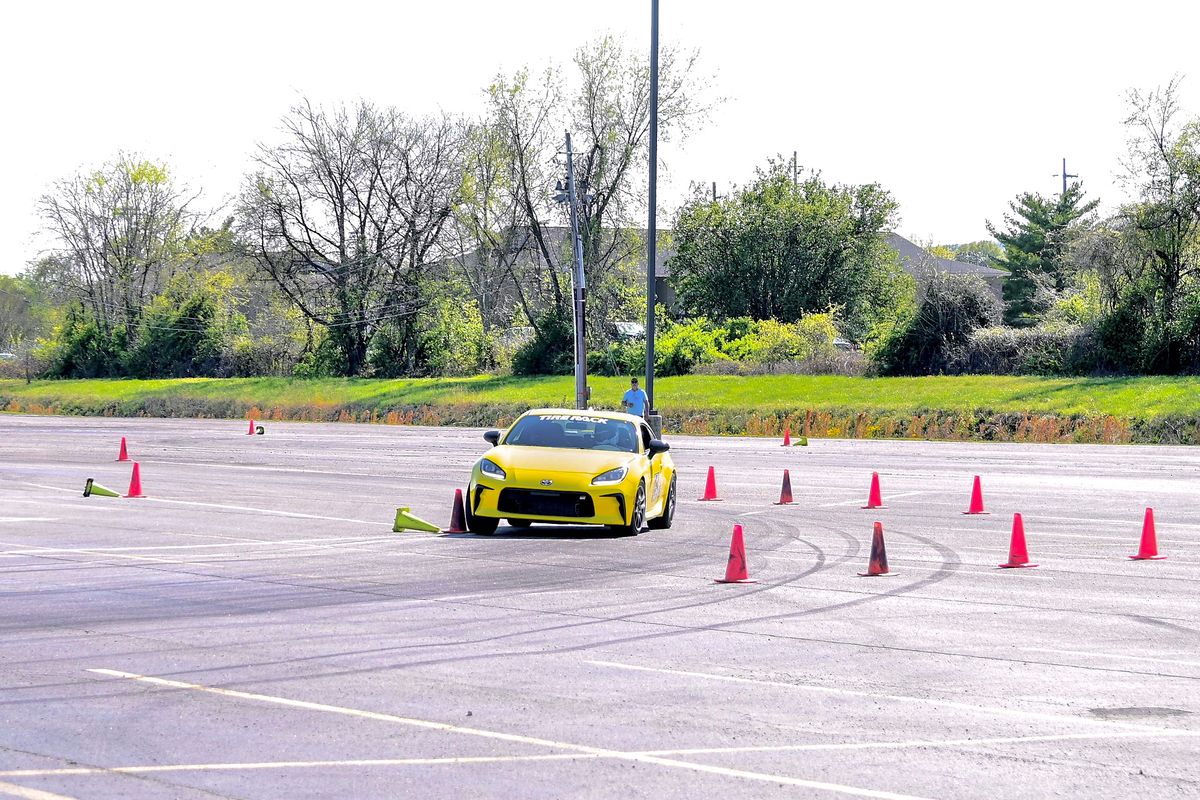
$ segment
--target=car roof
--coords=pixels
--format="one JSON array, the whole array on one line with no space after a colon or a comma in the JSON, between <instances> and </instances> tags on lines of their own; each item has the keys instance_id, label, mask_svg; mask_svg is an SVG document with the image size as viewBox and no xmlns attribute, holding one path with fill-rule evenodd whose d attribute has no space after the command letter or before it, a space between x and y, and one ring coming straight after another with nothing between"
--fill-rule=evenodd
<instances>
[{"instance_id":1,"label":"car roof","mask_svg":"<svg viewBox=\"0 0 1200 800\"><path fill-rule=\"evenodd\" d=\"M621 412L590 409L584 410L556 408L540 408L527 410L520 416L535 415L558 415L592 417L625 421L636 424L645 422L642 417Z\"/></svg>"}]
</instances>

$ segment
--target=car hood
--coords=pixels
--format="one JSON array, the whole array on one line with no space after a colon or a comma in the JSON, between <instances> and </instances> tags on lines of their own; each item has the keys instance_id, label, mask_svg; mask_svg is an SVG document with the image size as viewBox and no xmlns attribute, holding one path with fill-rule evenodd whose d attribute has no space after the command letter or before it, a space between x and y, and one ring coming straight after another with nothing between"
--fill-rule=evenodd
<instances>
[{"instance_id":1,"label":"car hood","mask_svg":"<svg viewBox=\"0 0 1200 800\"><path fill-rule=\"evenodd\" d=\"M494 462L508 473L511 478L531 477L544 473L561 473L587 475L591 477L624 465L637 458L637 454L609 451L586 450L566 448L533 447L501 445L490 450L484 457Z\"/></svg>"}]
</instances>

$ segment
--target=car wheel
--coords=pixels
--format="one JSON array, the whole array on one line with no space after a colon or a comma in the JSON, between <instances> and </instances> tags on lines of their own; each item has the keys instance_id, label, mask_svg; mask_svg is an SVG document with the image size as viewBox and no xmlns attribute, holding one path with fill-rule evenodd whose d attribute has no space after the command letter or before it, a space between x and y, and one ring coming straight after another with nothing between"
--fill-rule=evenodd
<instances>
[{"instance_id":1,"label":"car wheel","mask_svg":"<svg viewBox=\"0 0 1200 800\"><path fill-rule=\"evenodd\" d=\"M533 523L531 520L509 518L507 521L510 526L519 529L530 529Z\"/></svg>"},{"instance_id":2,"label":"car wheel","mask_svg":"<svg viewBox=\"0 0 1200 800\"><path fill-rule=\"evenodd\" d=\"M646 490L644 481L639 484L631 513L629 524L625 526L615 526L614 530L622 535L630 536L639 534L646 522Z\"/></svg>"},{"instance_id":3,"label":"car wheel","mask_svg":"<svg viewBox=\"0 0 1200 800\"><path fill-rule=\"evenodd\" d=\"M673 475L666 500L664 512L660 517L650 520L647 526L651 529L667 529L671 528L676 507L677 500L676 485L676 477Z\"/></svg>"},{"instance_id":4,"label":"car wheel","mask_svg":"<svg viewBox=\"0 0 1200 800\"><path fill-rule=\"evenodd\" d=\"M472 534L486 535L494 533L498 527L499 519L486 517L480 517L473 514L470 507L469 500L464 506L466 527Z\"/></svg>"}]
</instances>

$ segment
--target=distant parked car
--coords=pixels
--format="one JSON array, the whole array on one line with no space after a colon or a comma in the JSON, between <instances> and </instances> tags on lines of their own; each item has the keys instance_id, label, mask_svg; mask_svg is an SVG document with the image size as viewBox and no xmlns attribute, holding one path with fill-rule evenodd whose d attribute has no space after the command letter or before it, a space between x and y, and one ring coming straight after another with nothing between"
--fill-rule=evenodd
<instances>
[{"instance_id":1,"label":"distant parked car","mask_svg":"<svg viewBox=\"0 0 1200 800\"><path fill-rule=\"evenodd\" d=\"M856 345L852 342L842 338L834 338L832 344L838 349L845 351L853 351L858 349Z\"/></svg>"},{"instance_id":2,"label":"distant parked car","mask_svg":"<svg viewBox=\"0 0 1200 800\"><path fill-rule=\"evenodd\" d=\"M0 360L15 360L19 357L15 354L10 352L0 352Z\"/></svg>"}]
</instances>

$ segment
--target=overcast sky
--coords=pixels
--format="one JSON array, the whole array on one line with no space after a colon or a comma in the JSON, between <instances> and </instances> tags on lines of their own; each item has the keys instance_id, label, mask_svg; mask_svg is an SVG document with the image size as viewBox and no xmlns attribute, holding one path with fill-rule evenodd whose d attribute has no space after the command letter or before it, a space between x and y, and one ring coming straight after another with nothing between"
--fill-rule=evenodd
<instances>
[{"instance_id":1,"label":"overcast sky","mask_svg":"<svg viewBox=\"0 0 1200 800\"><path fill-rule=\"evenodd\" d=\"M1006 0L1002 2L804 2L661 0L661 42L701 49L702 69L715 77L715 94L727 98L698 134L660 150L667 172L659 200L673 210L690 182L742 183L771 155L798 151L800 163L837 182L879 182L901 202L901 233L924 242L957 243L986 238L985 220L998 221L1018 191L1056 192L1061 157L1108 209L1124 199L1117 178L1126 135L1122 122L1129 87L1151 88L1182 72L1184 105L1191 116L1200 116L1200 3L1188 0L1123 3ZM39 232L33 205L54 181L105 161L123 150L167 162L181 181L204 192L203 203L217 207L235 191L257 141L277 139L279 119L302 94L322 103L365 99L418 113L439 110L477 114L483 107L482 89L497 72L567 60L578 45L608 31L642 50L649 48L649 1L441 0L434 2L235 2L173 3L114 0L74 3L45 1L8 6L0 42L0 101L6 157L0 193L0 272L15 272L50 243Z\"/></svg>"}]
</instances>

